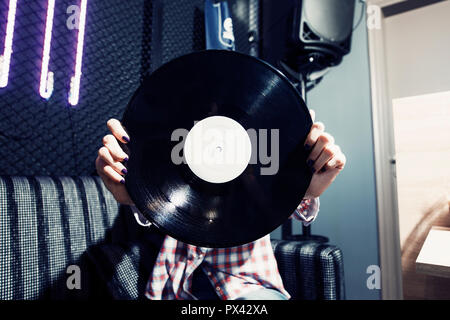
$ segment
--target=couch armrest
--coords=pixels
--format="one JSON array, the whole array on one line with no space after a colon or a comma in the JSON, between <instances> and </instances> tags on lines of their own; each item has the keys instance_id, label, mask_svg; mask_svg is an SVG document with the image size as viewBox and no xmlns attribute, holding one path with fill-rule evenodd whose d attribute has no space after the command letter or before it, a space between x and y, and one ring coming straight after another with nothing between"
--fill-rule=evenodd
<instances>
[{"instance_id":1,"label":"couch armrest","mask_svg":"<svg viewBox=\"0 0 450 320\"><path fill-rule=\"evenodd\" d=\"M339 300L345 298L343 263L342 251L337 247L332 245L311 241L294 241L272 240L272 244L277 262L279 271L286 289L291 295L293 299L316 300Z\"/></svg>"}]
</instances>

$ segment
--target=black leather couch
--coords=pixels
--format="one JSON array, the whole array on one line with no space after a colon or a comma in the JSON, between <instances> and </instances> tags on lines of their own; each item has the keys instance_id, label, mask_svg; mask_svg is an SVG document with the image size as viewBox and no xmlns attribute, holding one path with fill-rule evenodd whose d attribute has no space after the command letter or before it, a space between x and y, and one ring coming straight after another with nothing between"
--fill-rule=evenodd
<instances>
[{"instance_id":1,"label":"black leather couch","mask_svg":"<svg viewBox=\"0 0 450 320\"><path fill-rule=\"evenodd\" d=\"M98 177L22 177L0 176L0 300L21 299L145 299L143 293L152 267L151 262L157 252L154 239L149 239L155 235L137 223L126 207L120 207ZM293 242L272 240L280 271L285 286L294 299L344 299L344 284L341 250L335 246L313 242ZM78 284L76 279L77 273L80 280Z\"/></svg>"}]
</instances>

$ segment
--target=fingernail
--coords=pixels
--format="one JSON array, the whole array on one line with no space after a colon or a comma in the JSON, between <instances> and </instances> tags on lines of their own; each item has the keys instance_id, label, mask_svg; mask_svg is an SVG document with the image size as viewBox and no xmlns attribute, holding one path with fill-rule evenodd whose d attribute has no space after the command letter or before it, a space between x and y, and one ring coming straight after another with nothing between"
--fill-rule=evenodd
<instances>
[{"instance_id":1,"label":"fingernail","mask_svg":"<svg viewBox=\"0 0 450 320\"><path fill-rule=\"evenodd\" d=\"M125 184L125 180L123 179L119 182L124 185Z\"/></svg>"},{"instance_id":2,"label":"fingernail","mask_svg":"<svg viewBox=\"0 0 450 320\"><path fill-rule=\"evenodd\" d=\"M311 147L309 144L305 144L304 147L305 150L308 151L312 148Z\"/></svg>"},{"instance_id":3,"label":"fingernail","mask_svg":"<svg viewBox=\"0 0 450 320\"><path fill-rule=\"evenodd\" d=\"M310 159L308 159L307 162L308 167L312 167L314 163L315 162Z\"/></svg>"},{"instance_id":4,"label":"fingernail","mask_svg":"<svg viewBox=\"0 0 450 320\"><path fill-rule=\"evenodd\" d=\"M310 168L312 173L315 173L316 171L317 170L313 167Z\"/></svg>"},{"instance_id":5,"label":"fingernail","mask_svg":"<svg viewBox=\"0 0 450 320\"><path fill-rule=\"evenodd\" d=\"M128 143L130 140L128 137L124 136L122 137L124 141Z\"/></svg>"},{"instance_id":6,"label":"fingernail","mask_svg":"<svg viewBox=\"0 0 450 320\"><path fill-rule=\"evenodd\" d=\"M129 158L127 157L126 156L123 160L123 162L128 162Z\"/></svg>"},{"instance_id":7,"label":"fingernail","mask_svg":"<svg viewBox=\"0 0 450 320\"><path fill-rule=\"evenodd\" d=\"M124 168L124 170L123 168L121 172L124 174L127 174L128 172L126 168Z\"/></svg>"},{"instance_id":8,"label":"fingernail","mask_svg":"<svg viewBox=\"0 0 450 320\"><path fill-rule=\"evenodd\" d=\"M319 171L322 173L326 171L326 167L324 167Z\"/></svg>"}]
</instances>

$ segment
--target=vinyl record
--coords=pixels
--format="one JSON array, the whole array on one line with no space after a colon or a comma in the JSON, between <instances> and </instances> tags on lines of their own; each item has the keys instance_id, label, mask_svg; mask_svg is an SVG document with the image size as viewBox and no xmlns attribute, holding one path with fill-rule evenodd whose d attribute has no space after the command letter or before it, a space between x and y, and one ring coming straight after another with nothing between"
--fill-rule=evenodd
<instances>
[{"instance_id":1,"label":"vinyl record","mask_svg":"<svg viewBox=\"0 0 450 320\"><path fill-rule=\"evenodd\" d=\"M306 164L307 154L303 146L312 124L309 112L297 90L278 70L257 58L231 51L207 50L186 55L168 62L145 79L132 98L124 114L122 122L130 137L130 141L127 145L129 156L127 166L126 187L137 208L155 225L168 235L189 244L205 247L230 247L252 242L266 235L282 224L296 209L309 185L312 175Z\"/></svg>"}]
</instances>

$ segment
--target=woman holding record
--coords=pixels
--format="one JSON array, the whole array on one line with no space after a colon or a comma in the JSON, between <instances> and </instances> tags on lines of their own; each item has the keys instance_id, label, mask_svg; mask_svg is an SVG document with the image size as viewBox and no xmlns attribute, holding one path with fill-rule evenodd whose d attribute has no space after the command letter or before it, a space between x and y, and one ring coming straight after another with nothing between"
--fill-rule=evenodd
<instances>
[{"instance_id":1,"label":"woman holding record","mask_svg":"<svg viewBox=\"0 0 450 320\"><path fill-rule=\"evenodd\" d=\"M279 300L286 300L291 297L284 288L270 242L269 234L257 240L240 246L221 248L207 248L188 244L166 235L155 262L153 270L147 284L145 295L150 299L200 299ZM346 160L345 156L335 143L333 137L324 131L324 124L314 121L314 112L310 111L313 124L303 146L309 153L306 163L312 173L311 181L303 199L299 199L299 204L292 216L307 225L314 221L319 210L319 197L330 185L344 167ZM150 222L139 213L125 186L128 171L125 165L129 157L121 147L130 143L130 138L119 120L111 119L106 123L111 133L103 138L103 146L99 149L96 161L96 169L103 181L119 203L131 206L139 224L151 226Z\"/></svg>"}]
</instances>

